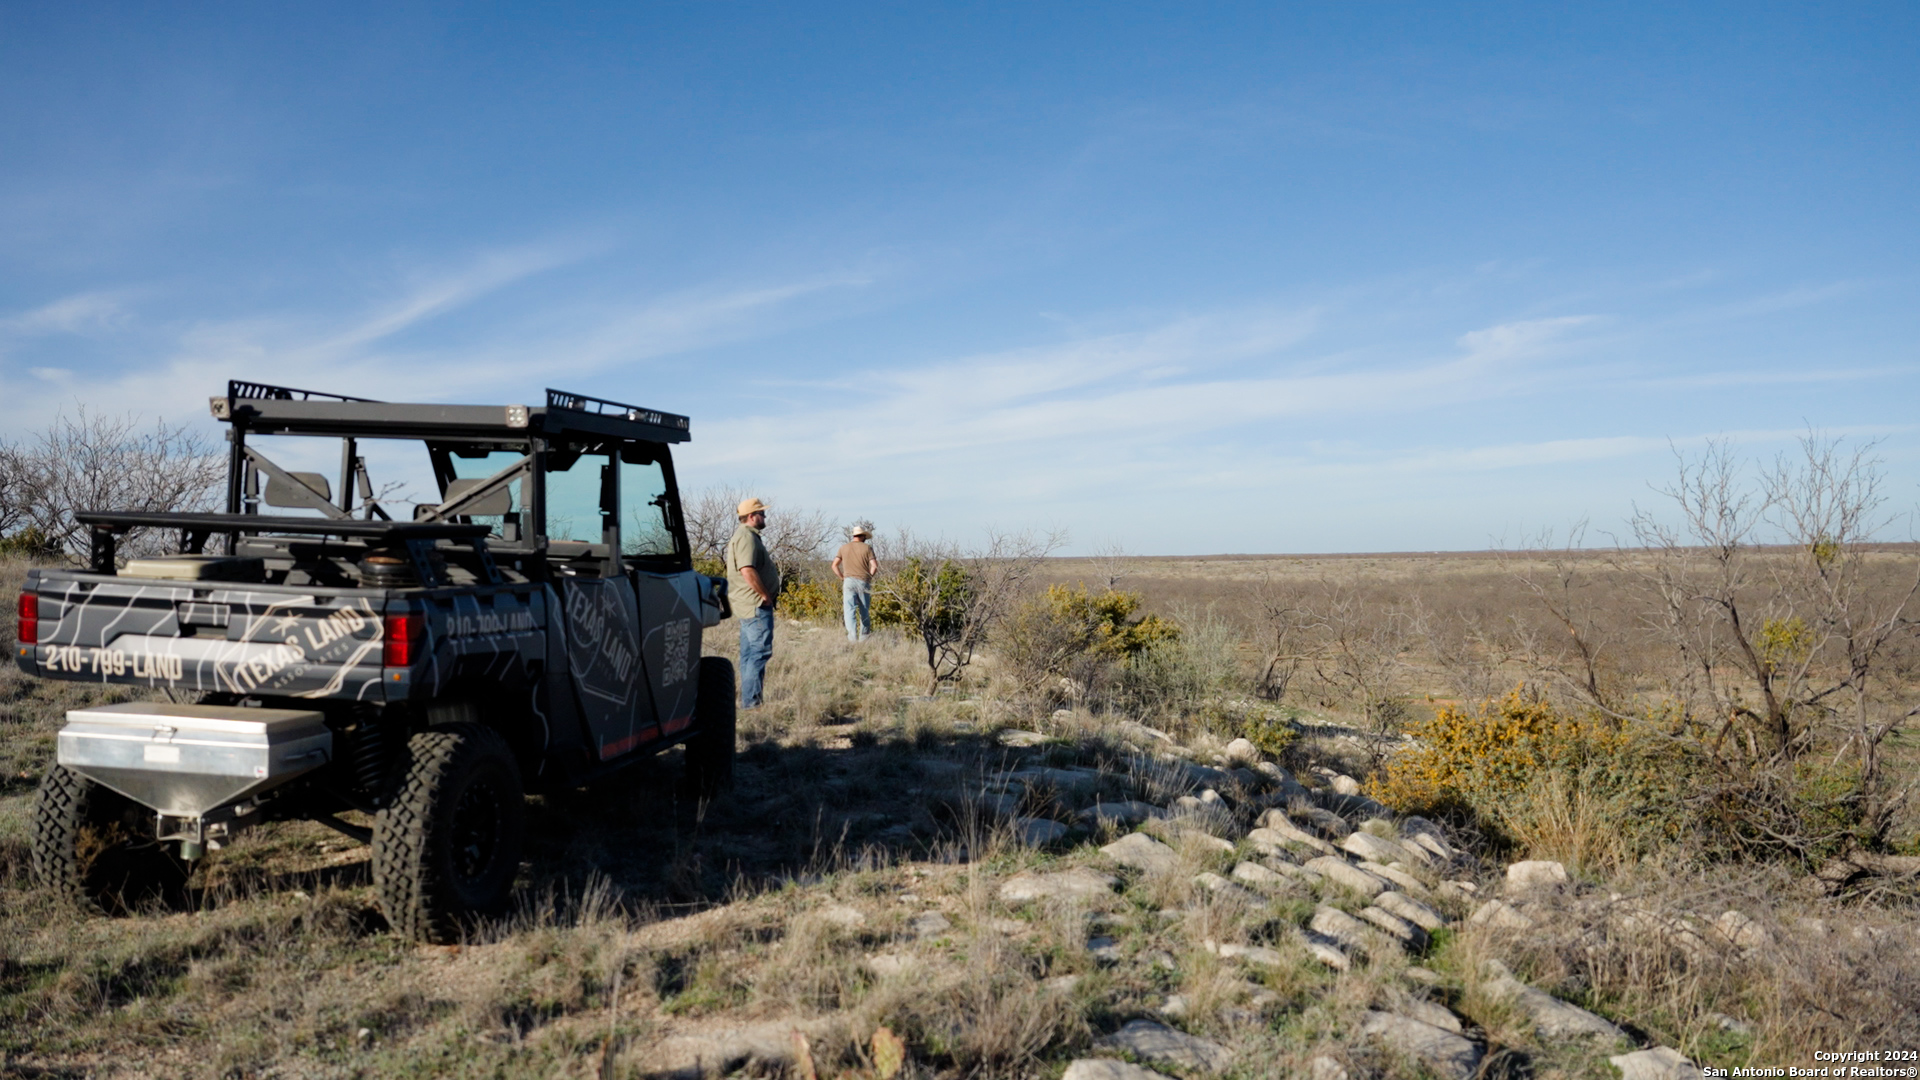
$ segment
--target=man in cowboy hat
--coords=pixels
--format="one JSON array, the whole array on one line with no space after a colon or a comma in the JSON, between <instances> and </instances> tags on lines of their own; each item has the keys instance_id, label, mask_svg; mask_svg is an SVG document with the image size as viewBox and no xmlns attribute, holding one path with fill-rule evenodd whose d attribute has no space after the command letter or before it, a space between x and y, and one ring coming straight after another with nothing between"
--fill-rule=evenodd
<instances>
[{"instance_id":1,"label":"man in cowboy hat","mask_svg":"<svg viewBox=\"0 0 1920 1080\"><path fill-rule=\"evenodd\" d=\"M841 546L832 562L832 570L843 582L843 618L850 641L860 641L871 633L871 582L878 569L877 559L868 541L872 535L872 527L865 522L857 522L848 528L849 542Z\"/></svg>"},{"instance_id":2,"label":"man in cowboy hat","mask_svg":"<svg viewBox=\"0 0 1920 1080\"><path fill-rule=\"evenodd\" d=\"M773 608L781 590L780 574L761 538L768 508L760 499L749 497L737 505L739 524L727 545L726 558L731 602L740 621L739 658L740 672L739 687L741 708L756 708L762 703L764 673L773 648Z\"/></svg>"}]
</instances>

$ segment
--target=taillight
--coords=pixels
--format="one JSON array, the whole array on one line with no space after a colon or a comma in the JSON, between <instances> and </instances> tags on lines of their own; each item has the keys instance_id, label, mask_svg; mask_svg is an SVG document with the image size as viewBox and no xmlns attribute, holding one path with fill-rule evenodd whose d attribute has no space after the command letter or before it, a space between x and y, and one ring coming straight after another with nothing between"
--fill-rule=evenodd
<instances>
[{"instance_id":1,"label":"taillight","mask_svg":"<svg viewBox=\"0 0 1920 1080\"><path fill-rule=\"evenodd\" d=\"M38 644L38 598L36 592L24 591L19 594L18 604L17 633L19 643L29 645Z\"/></svg>"},{"instance_id":2,"label":"taillight","mask_svg":"<svg viewBox=\"0 0 1920 1080\"><path fill-rule=\"evenodd\" d=\"M425 634L425 619L420 613L388 614L383 619L383 665L389 667L409 667L420 657L422 644Z\"/></svg>"}]
</instances>

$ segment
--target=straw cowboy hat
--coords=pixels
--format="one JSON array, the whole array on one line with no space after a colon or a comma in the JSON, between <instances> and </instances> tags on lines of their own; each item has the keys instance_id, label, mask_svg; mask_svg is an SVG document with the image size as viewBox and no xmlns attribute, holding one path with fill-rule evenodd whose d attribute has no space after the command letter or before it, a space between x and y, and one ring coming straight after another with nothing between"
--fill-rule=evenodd
<instances>
[{"instance_id":1,"label":"straw cowboy hat","mask_svg":"<svg viewBox=\"0 0 1920 1080\"><path fill-rule=\"evenodd\" d=\"M847 533L851 538L872 537L873 531L871 524L864 522L856 522L848 527Z\"/></svg>"},{"instance_id":2,"label":"straw cowboy hat","mask_svg":"<svg viewBox=\"0 0 1920 1080\"><path fill-rule=\"evenodd\" d=\"M758 498L751 497L739 502L737 509L737 516L743 519L753 513L766 511L769 507Z\"/></svg>"}]
</instances>

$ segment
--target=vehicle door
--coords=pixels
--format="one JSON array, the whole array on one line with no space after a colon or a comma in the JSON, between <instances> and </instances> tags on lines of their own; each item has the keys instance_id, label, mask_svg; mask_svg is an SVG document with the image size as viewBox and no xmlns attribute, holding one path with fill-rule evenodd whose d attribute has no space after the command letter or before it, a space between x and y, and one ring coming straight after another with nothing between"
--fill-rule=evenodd
<instances>
[{"instance_id":1,"label":"vehicle door","mask_svg":"<svg viewBox=\"0 0 1920 1080\"><path fill-rule=\"evenodd\" d=\"M636 593L641 627L641 654L659 737L672 737L692 724L703 623L666 448L639 442L625 447L620 456L621 552Z\"/></svg>"},{"instance_id":2,"label":"vehicle door","mask_svg":"<svg viewBox=\"0 0 1920 1080\"><path fill-rule=\"evenodd\" d=\"M612 558L613 518L618 506L617 475L608 452L574 453L559 448L548 452L543 478L544 529L566 636L567 667L590 743L600 761L615 757L642 743L652 725L652 711L640 665L639 612L632 580L617 571L617 560Z\"/></svg>"}]
</instances>

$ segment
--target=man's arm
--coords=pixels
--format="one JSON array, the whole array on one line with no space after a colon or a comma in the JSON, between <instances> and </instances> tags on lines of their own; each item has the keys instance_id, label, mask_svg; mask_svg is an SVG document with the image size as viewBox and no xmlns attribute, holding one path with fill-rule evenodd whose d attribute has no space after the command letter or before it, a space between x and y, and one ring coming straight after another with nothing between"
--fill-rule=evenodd
<instances>
[{"instance_id":1,"label":"man's arm","mask_svg":"<svg viewBox=\"0 0 1920 1080\"><path fill-rule=\"evenodd\" d=\"M838 577L843 579L847 576L842 572L842 555L836 554L832 561L831 568L833 573Z\"/></svg>"},{"instance_id":2,"label":"man's arm","mask_svg":"<svg viewBox=\"0 0 1920 1080\"><path fill-rule=\"evenodd\" d=\"M876 576L879 568L877 558L870 549L867 558L867 572L870 579Z\"/></svg>"},{"instance_id":3,"label":"man's arm","mask_svg":"<svg viewBox=\"0 0 1920 1080\"><path fill-rule=\"evenodd\" d=\"M740 566L740 573L749 586L759 595L763 606L771 607L774 603L774 598L768 591L756 569L751 566Z\"/></svg>"}]
</instances>

